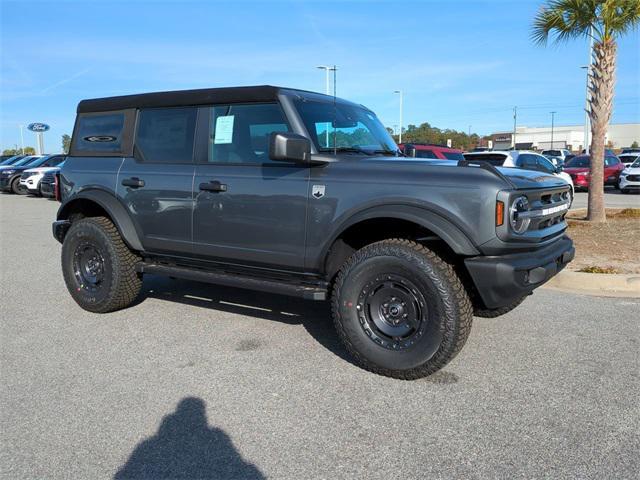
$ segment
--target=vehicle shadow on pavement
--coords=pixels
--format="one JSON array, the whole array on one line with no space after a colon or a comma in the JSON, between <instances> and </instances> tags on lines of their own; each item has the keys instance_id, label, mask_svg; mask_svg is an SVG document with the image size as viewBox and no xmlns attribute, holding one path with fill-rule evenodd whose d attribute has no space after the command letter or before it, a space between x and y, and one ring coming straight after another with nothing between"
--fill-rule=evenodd
<instances>
[{"instance_id":1,"label":"vehicle shadow on pavement","mask_svg":"<svg viewBox=\"0 0 640 480\"><path fill-rule=\"evenodd\" d=\"M309 334L322 346L342 359L353 365L353 361L341 343L331 321L331 310L329 302L313 301L292 297L249 290L239 289L186 280L150 275L145 275L141 294L137 302L143 302L145 298L154 298L207 308L218 311L248 316L293 325L302 325Z\"/></svg>"},{"instance_id":2,"label":"vehicle shadow on pavement","mask_svg":"<svg viewBox=\"0 0 640 480\"><path fill-rule=\"evenodd\" d=\"M164 417L156 434L138 444L126 463L114 475L114 480L138 479L264 479L265 477L256 466L243 460L233 445L231 440L223 430L208 425L205 410L205 403L201 398L187 397L180 401L173 413Z\"/></svg>"}]
</instances>

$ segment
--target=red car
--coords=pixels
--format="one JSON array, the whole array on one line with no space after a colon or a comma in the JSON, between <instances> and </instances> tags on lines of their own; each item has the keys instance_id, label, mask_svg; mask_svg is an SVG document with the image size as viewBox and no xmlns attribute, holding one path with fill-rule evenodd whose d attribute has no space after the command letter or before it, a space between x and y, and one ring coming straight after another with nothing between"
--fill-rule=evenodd
<instances>
[{"instance_id":1,"label":"red car","mask_svg":"<svg viewBox=\"0 0 640 480\"><path fill-rule=\"evenodd\" d=\"M463 152L460 150L447 147L448 146L430 144L414 143L409 144L400 144L399 147L403 153L411 157L430 159L457 160L464 160Z\"/></svg>"},{"instance_id":2,"label":"red car","mask_svg":"<svg viewBox=\"0 0 640 480\"><path fill-rule=\"evenodd\" d=\"M590 155L580 155L573 158L564 165L564 172L568 173L572 178L575 190L582 189L588 189L589 185L591 159ZM614 155L607 154L605 157L604 178L604 184L617 187L620 174L625 168L623 163Z\"/></svg>"}]
</instances>

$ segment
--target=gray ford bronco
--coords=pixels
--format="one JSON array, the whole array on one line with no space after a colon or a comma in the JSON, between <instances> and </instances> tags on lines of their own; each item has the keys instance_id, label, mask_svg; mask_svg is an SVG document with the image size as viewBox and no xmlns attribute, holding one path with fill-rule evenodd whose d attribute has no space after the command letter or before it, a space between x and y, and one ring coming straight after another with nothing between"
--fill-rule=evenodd
<instances>
[{"instance_id":1,"label":"gray ford bronco","mask_svg":"<svg viewBox=\"0 0 640 480\"><path fill-rule=\"evenodd\" d=\"M473 316L494 317L510 311L573 259L573 243L565 234L570 187L562 179L538 172L495 167L483 162L421 160L403 156L375 114L364 106L312 92L269 86L261 86L152 93L80 101L69 155L61 171L57 189L61 204L52 232L62 244L62 271L70 294L81 307L92 312L109 312L129 306L139 294L145 272L323 301L331 300L334 324L347 350L362 367L380 374L407 380L426 376L445 366L461 349L469 334Z\"/></svg>"}]
</instances>

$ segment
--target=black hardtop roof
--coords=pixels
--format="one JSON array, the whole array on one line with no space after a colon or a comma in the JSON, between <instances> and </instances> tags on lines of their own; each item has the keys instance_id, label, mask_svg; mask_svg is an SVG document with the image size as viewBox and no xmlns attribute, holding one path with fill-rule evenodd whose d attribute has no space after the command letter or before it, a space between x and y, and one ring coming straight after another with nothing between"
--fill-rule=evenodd
<instances>
[{"instance_id":1,"label":"black hardtop roof","mask_svg":"<svg viewBox=\"0 0 640 480\"><path fill-rule=\"evenodd\" d=\"M83 100L78 104L77 113L85 113L111 111L134 108L170 107L179 106L208 105L218 103L251 103L276 101L279 93L289 92L308 97L328 97L319 93L296 89L267 85L255 86L229 87L157 92L110 97ZM338 101L347 103L343 99Z\"/></svg>"}]
</instances>

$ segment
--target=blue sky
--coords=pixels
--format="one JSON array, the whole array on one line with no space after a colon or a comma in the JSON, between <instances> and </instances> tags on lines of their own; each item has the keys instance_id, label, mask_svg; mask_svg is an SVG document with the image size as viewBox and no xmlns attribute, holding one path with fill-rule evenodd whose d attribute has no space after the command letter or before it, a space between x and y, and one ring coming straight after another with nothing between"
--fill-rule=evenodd
<instances>
[{"instance_id":1,"label":"blue sky","mask_svg":"<svg viewBox=\"0 0 640 480\"><path fill-rule=\"evenodd\" d=\"M7 148L20 143L19 123L47 122L52 128L45 136L47 151L60 151L60 135L72 132L76 105L81 99L141 92L268 83L324 92L324 73L314 68L320 64L338 64L338 95L371 107L388 127L398 125L398 97L393 90L402 89L405 95L404 124L428 122L435 126L485 134L512 128L512 106L519 105L518 125L539 126L550 124L550 110L556 110L556 125L582 124L585 81L584 72L579 67L587 61L587 42L582 40L545 48L533 45L529 38L531 20L542 1L312 1L117 1L1 1L0 147ZM614 123L640 122L640 35L637 31L620 40ZM33 134L25 131L25 144L35 145Z\"/></svg>"}]
</instances>

